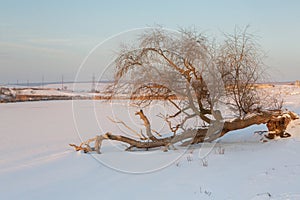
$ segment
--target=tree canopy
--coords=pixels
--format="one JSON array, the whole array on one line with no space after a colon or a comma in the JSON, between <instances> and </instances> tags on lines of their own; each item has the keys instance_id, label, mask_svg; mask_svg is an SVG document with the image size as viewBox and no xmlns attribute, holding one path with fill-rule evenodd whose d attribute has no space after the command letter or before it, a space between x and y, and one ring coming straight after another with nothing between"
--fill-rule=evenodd
<instances>
[{"instance_id":1,"label":"tree canopy","mask_svg":"<svg viewBox=\"0 0 300 200\"><path fill-rule=\"evenodd\" d=\"M88 146L91 141L97 141L96 149L100 152L101 141L106 139L117 140L129 144L129 148L149 148L161 146L168 148L176 143L191 144L213 141L231 131L245 128L254 124L269 124L288 113L287 121L298 117L291 112L285 112L275 103L266 103L257 89L257 83L262 80L264 74L263 53L254 35L248 33L248 26L244 29L236 28L233 34L224 34L225 40L217 44L216 39L208 37L194 29L180 29L176 34L159 27L144 32L139 38L137 45L123 45L115 62L114 84L111 88L113 94L117 96L125 90L128 91L128 97L142 108L151 104L156 100L168 102L177 111L158 116L168 124L172 136L163 137L163 133L154 134L149 121L142 109L136 112L145 125L145 134L141 133L139 140L120 135L115 135L111 133L106 133L81 144L79 147L86 148L86 152L94 150ZM201 126L189 127L187 122L194 119L201 120ZM284 137L285 129L288 123L274 134ZM277 127L268 125L269 131L274 131Z\"/></svg>"}]
</instances>

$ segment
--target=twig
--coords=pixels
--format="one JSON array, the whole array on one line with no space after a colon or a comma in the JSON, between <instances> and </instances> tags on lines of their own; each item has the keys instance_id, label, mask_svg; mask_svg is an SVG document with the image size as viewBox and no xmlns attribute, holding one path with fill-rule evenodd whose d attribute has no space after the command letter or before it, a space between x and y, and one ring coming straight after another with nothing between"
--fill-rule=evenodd
<instances>
[{"instance_id":1,"label":"twig","mask_svg":"<svg viewBox=\"0 0 300 200\"><path fill-rule=\"evenodd\" d=\"M142 140L147 140L147 138L142 134L140 134L136 131L130 127L123 121L119 120L115 120L109 117L107 118L114 123L121 124L129 130L135 134Z\"/></svg>"}]
</instances>

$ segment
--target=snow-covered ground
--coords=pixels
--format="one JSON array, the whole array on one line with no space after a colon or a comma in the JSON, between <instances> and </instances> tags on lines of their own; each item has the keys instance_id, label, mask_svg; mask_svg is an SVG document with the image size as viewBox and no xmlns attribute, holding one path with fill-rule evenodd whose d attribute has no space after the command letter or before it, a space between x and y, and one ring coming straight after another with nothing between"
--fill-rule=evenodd
<instances>
[{"instance_id":1,"label":"snow-covered ground","mask_svg":"<svg viewBox=\"0 0 300 200\"><path fill-rule=\"evenodd\" d=\"M119 143L105 141L102 148L102 154L85 154L81 152L76 152L67 144L72 143L79 144L83 140L108 131L116 133L127 132L122 127L112 122L106 117L110 116L124 121L133 127L143 127L139 119L134 114L137 108L128 108L122 103L112 103L101 101L93 101L84 100L78 101L27 102L10 104L0 104L0 199L147 199L151 200L156 199L257 199L300 199L300 161L298 157L300 150L300 120L293 121L288 130L294 137L283 139L277 139L266 143L260 142L261 136L253 132L267 129L263 126L253 126L244 130L228 134L217 143L200 145L185 149L177 146L178 150L163 152L159 149L147 151L124 152L125 146ZM286 107L300 114L300 89L292 86L277 86L272 92L280 92L284 95ZM163 112L164 108L161 103L144 111L153 116L158 112ZM166 126L157 119L153 118L154 129L161 130Z\"/></svg>"},{"instance_id":2,"label":"snow-covered ground","mask_svg":"<svg viewBox=\"0 0 300 200\"><path fill-rule=\"evenodd\" d=\"M57 89L61 90L63 88L64 90L78 92L89 92L93 89L100 91L107 86L107 83L105 82L96 82L95 81L94 86L92 82L83 82L85 83L80 82L76 83L77 82L72 83L66 82L68 83L50 83L29 85L29 86L23 84L21 85L13 84L9 85L5 85L1 86L0 84L0 87L17 88L30 88L41 89L45 88L52 89Z\"/></svg>"},{"instance_id":3,"label":"snow-covered ground","mask_svg":"<svg viewBox=\"0 0 300 200\"><path fill-rule=\"evenodd\" d=\"M109 83L103 82L98 83L75 83L55 84L51 84L27 87L20 85L11 85L4 87L0 87L0 102L7 102L40 100L40 99L47 100L57 100L60 98L74 98L89 99L100 96L102 97L106 95L104 92ZM100 90L103 93L99 93Z\"/></svg>"}]
</instances>

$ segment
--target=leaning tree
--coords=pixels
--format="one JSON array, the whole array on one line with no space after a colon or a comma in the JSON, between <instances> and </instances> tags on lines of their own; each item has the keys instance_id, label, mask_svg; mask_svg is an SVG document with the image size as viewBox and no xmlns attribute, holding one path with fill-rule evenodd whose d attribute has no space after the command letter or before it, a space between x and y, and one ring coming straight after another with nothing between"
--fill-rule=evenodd
<instances>
[{"instance_id":1,"label":"leaning tree","mask_svg":"<svg viewBox=\"0 0 300 200\"><path fill-rule=\"evenodd\" d=\"M261 80L263 72L263 55L253 35L247 33L247 29L241 30L237 28L233 34L225 34L225 40L219 44L193 29L182 29L177 33L173 35L161 28L157 28L150 31L146 31L140 36L137 46L123 46L115 62L114 84L108 88L114 96L110 98L118 98L118 94L127 91L129 99L142 108L158 101L164 101L174 108L167 114L158 116L168 125L170 134L164 137L163 133L154 131L146 114L140 109L135 114L140 117L145 127L144 135L141 131L139 139L108 132L85 141L78 146L70 143L76 150L93 151L100 153L101 144L103 140L114 140L128 144L127 150L134 148L145 148L164 147L165 150L177 143L188 145L213 141L223 136L228 132L245 128L255 124L267 124L269 131L266 137L273 138L277 135L281 137L289 137L285 130L289 122L299 117L294 113L284 110L276 104L265 103L257 89L256 84ZM199 124L193 127L189 126L190 120L196 120ZM130 129L124 122L111 120ZM94 148L89 144L94 143Z\"/></svg>"}]
</instances>

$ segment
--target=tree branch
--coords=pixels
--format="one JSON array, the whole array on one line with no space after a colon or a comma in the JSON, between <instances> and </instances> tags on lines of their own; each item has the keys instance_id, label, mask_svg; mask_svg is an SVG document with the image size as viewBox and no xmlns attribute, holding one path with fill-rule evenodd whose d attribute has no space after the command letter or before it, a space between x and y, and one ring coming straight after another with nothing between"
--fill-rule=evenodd
<instances>
[{"instance_id":1,"label":"tree branch","mask_svg":"<svg viewBox=\"0 0 300 200\"><path fill-rule=\"evenodd\" d=\"M139 111L135 113L135 115L139 115L140 119L144 122L144 125L146 129L146 134L150 140L155 141L159 140L152 134L151 126L150 123L148 119L144 114L142 110Z\"/></svg>"}]
</instances>

